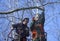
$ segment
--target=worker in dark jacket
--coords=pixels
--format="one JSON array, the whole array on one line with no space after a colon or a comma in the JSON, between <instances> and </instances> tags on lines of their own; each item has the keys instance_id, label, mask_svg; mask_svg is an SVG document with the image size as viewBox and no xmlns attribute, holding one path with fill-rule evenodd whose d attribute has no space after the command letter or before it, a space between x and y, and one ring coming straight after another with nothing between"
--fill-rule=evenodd
<instances>
[{"instance_id":1,"label":"worker in dark jacket","mask_svg":"<svg viewBox=\"0 0 60 41\"><path fill-rule=\"evenodd\" d=\"M22 22L17 24L12 25L15 29L16 27L16 33L20 36L19 39L20 37L19 41L27 41L27 38L25 38L29 36L29 27L27 25L29 21L29 18L24 18Z\"/></svg>"},{"instance_id":2,"label":"worker in dark jacket","mask_svg":"<svg viewBox=\"0 0 60 41\"><path fill-rule=\"evenodd\" d=\"M29 36L29 29L27 25L27 24L29 21L28 17L27 19L26 17L22 22L22 27L23 33L21 33L21 37L22 36L20 40L21 41L27 41L26 37Z\"/></svg>"}]
</instances>

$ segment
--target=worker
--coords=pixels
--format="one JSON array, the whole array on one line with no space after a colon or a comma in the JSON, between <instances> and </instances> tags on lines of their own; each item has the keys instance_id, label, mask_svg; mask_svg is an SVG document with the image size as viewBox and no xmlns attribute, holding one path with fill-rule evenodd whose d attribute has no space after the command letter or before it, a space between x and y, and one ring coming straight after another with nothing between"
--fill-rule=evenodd
<instances>
[{"instance_id":1,"label":"worker","mask_svg":"<svg viewBox=\"0 0 60 41\"><path fill-rule=\"evenodd\" d=\"M27 25L29 21L29 18L24 18L21 23L11 25L15 28L16 28L16 34L17 32L18 36L21 36L17 38L20 38L19 41L27 41L27 38L25 38L29 36L29 27Z\"/></svg>"}]
</instances>

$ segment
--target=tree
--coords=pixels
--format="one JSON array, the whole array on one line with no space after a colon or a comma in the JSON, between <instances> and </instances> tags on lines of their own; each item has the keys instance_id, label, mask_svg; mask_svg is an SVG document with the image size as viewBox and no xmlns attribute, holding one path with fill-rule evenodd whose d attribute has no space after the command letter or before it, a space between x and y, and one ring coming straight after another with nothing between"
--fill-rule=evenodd
<instances>
[{"instance_id":1,"label":"tree","mask_svg":"<svg viewBox=\"0 0 60 41\"><path fill-rule=\"evenodd\" d=\"M5 25L7 23L7 24L9 24L9 26L8 25L6 25L6 29L5 29L2 31L2 29L0 29L2 32L6 31L5 32L9 30L5 30L8 29L11 25L13 21L15 23L15 22L19 22L19 20L24 18L24 16L30 15L30 17L29 18L31 18L32 16L34 16L35 9L34 11L32 11L32 8L38 8L38 9L41 9L41 7L44 7L44 9L43 10L45 10L44 12L45 12L46 22L45 22L45 28L48 34L48 36L51 31L51 34L50 35L53 35L54 32L56 33L55 31L57 30L55 30L56 29L58 30L59 28L58 27L60 27L59 25L59 21L60 21L59 17L60 17L59 13L60 14L60 12L59 12L60 10L59 10L60 9L59 5L60 6L60 1L59 0L25 0L25 1L22 1L22 0L19 1L19 0L16 0L14 1L14 0L8 0L5 2L5 5L6 7L3 8L6 8L7 7L8 8L10 9L8 11L2 11L0 10L0 17L1 19L0 20L2 20L3 18L6 19L7 21L10 21L8 23L5 21L4 20L1 22L0 23L2 23L1 25L1 28L5 27ZM38 7L36 5L37 3L40 5ZM3 24L3 21L6 22L6 23ZM8 5L6 5L7 4L6 2L8 2ZM26 11L25 9L27 9ZM54 29L55 31L53 31ZM56 38L57 40L59 40ZM29 14L26 14L29 13ZM57 26L58 23L58 26ZM56 6L56 5L58 5ZM23 15L21 16L21 15ZM54 27L56 27L54 28ZM60 39L59 37L58 37ZM4 2L4 1L3 1ZM2 5L2 4L1 5ZM22 5L21 4L22 4ZM19 5L20 5L20 6ZM2 7L1 7L2 8ZM57 21L58 21L58 22ZM8 28L7 27L8 27ZM48 27L48 28L47 27ZM47 28L47 29L46 28ZM58 28L58 29L57 28ZM59 31L58 31L59 32ZM50 39L49 40L50 40Z\"/></svg>"}]
</instances>

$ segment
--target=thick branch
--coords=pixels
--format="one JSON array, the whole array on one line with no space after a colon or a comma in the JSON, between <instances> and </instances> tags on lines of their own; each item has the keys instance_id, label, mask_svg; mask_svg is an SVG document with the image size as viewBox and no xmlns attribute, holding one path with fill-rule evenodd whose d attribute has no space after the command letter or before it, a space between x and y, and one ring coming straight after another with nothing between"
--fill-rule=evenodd
<instances>
[{"instance_id":1,"label":"thick branch","mask_svg":"<svg viewBox=\"0 0 60 41\"><path fill-rule=\"evenodd\" d=\"M37 9L43 10L43 9L36 6L35 7L31 7L25 8L20 8L12 10L5 12L0 12L0 14L9 14L15 12L22 10L25 10L34 9L38 8Z\"/></svg>"},{"instance_id":2,"label":"thick branch","mask_svg":"<svg viewBox=\"0 0 60 41\"><path fill-rule=\"evenodd\" d=\"M45 10L42 8L40 8L36 6L35 7L31 7L25 8L19 8L12 10L5 12L0 12L0 14L10 14L14 12L16 12L22 10L34 9L36 9L36 8L41 10ZM60 3L60 2L50 2L43 5L44 6L45 6L49 4L51 4ZM40 7L42 7L41 5Z\"/></svg>"}]
</instances>

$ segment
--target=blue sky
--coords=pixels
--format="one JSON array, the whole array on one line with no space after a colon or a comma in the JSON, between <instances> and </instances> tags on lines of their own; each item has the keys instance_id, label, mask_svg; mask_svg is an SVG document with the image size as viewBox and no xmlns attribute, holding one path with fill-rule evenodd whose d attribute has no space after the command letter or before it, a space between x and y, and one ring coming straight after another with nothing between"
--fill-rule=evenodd
<instances>
[{"instance_id":1,"label":"blue sky","mask_svg":"<svg viewBox=\"0 0 60 41\"><path fill-rule=\"evenodd\" d=\"M60 33L59 32L60 31L60 3L59 4L58 3L57 4L55 3L55 4L49 4L43 7L45 8L45 25L44 28L47 33L47 41L58 41L58 37ZM24 15L23 16L25 18L25 17L29 17L31 22L31 21L33 15L34 16L34 12L32 11L31 12L29 10L26 10L26 11L18 11L18 12L15 12L13 14L12 13L8 15L5 15L6 14L2 15L0 14L0 17L6 17L6 18L0 18L0 41L4 41L4 38L6 38L9 31L10 31L10 27L11 27L12 22L18 23L20 20L18 19L17 18L22 18L22 14L24 12ZM28 7L28 4L29 4L29 8L30 6L36 6L36 3L33 3L32 0L28 0L29 2L28 4L26 4L27 3L27 0L0 0L0 13L1 11L8 11L16 8ZM60 0L46 0L46 1L44 1L44 4L49 2L55 2L55 1L58 1L59 2ZM13 18L11 17L10 16L14 16ZM14 18L14 17L17 17L17 18ZM33 14L31 15L31 13ZM5 37L3 37L4 35ZM12 22L9 21L12 21ZM7 16L9 16L7 17ZM29 13L29 14L28 13ZM13 19L13 20L12 19ZM3 34L2 33L3 33Z\"/></svg>"}]
</instances>

